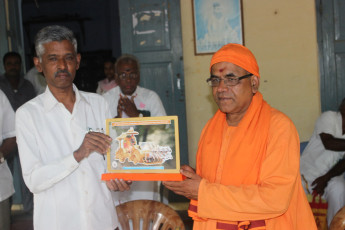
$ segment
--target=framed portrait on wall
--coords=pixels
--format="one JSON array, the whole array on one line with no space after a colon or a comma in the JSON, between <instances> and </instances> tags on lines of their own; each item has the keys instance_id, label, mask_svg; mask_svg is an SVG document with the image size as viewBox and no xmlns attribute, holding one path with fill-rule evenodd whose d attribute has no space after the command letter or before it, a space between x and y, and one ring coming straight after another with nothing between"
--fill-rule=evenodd
<instances>
[{"instance_id":1,"label":"framed portrait on wall","mask_svg":"<svg viewBox=\"0 0 345 230\"><path fill-rule=\"evenodd\" d=\"M180 175L180 159L179 144L178 121L177 116L164 116L162 117L121 118L106 119L106 132L112 139L112 143L110 148L107 153L107 169L108 173L115 174L114 178L121 178L125 175L125 179L134 180L154 180L153 176L161 175L161 180L168 178L163 174L176 174Z\"/></svg>"},{"instance_id":2,"label":"framed portrait on wall","mask_svg":"<svg viewBox=\"0 0 345 230\"><path fill-rule=\"evenodd\" d=\"M193 12L193 16L195 47L195 54L210 54L215 52L224 45L230 43L234 43L243 44L242 6L242 0L192 0Z\"/></svg>"}]
</instances>

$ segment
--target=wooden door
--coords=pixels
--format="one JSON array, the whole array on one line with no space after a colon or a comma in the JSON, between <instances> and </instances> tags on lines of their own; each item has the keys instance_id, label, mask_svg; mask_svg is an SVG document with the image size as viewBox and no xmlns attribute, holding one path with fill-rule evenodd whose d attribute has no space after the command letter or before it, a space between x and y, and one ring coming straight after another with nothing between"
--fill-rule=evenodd
<instances>
[{"instance_id":1,"label":"wooden door","mask_svg":"<svg viewBox=\"0 0 345 230\"><path fill-rule=\"evenodd\" d=\"M320 73L321 107L322 111L333 110L337 110L342 100L345 96L345 13L345 0L316 0L318 35L320 66Z\"/></svg>"},{"instance_id":2,"label":"wooden door","mask_svg":"<svg viewBox=\"0 0 345 230\"><path fill-rule=\"evenodd\" d=\"M20 1L0 0L0 48L1 60L2 62L3 55L9 51L13 51L17 52L21 55L22 59L22 73L24 70L25 63L23 43L21 16ZM4 70L3 65L0 65L0 73L3 74Z\"/></svg>"},{"instance_id":3,"label":"wooden door","mask_svg":"<svg viewBox=\"0 0 345 230\"><path fill-rule=\"evenodd\" d=\"M185 97L184 90L184 79L182 53L182 42L180 16L180 0L119 0L119 7L121 34L121 41L122 53L134 54L140 60L141 86L157 92L161 99L168 115L177 115L179 120L181 164L188 164L187 130L186 123Z\"/></svg>"}]
</instances>

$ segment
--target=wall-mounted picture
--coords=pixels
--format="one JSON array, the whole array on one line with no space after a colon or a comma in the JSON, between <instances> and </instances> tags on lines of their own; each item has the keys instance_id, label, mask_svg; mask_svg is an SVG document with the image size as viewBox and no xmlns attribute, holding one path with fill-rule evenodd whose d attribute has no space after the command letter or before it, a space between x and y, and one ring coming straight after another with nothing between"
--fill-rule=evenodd
<instances>
[{"instance_id":1,"label":"wall-mounted picture","mask_svg":"<svg viewBox=\"0 0 345 230\"><path fill-rule=\"evenodd\" d=\"M193 10L194 27L195 49L195 54L207 54L214 53L224 45L230 43L234 43L243 44L242 11L242 4L241 0L192 0Z\"/></svg>"},{"instance_id":2,"label":"wall-mounted picture","mask_svg":"<svg viewBox=\"0 0 345 230\"><path fill-rule=\"evenodd\" d=\"M112 139L111 147L107 154L108 173L179 173L180 167L179 139L178 130L178 121L177 116L165 116L163 117L124 118L106 120L106 132Z\"/></svg>"}]
</instances>

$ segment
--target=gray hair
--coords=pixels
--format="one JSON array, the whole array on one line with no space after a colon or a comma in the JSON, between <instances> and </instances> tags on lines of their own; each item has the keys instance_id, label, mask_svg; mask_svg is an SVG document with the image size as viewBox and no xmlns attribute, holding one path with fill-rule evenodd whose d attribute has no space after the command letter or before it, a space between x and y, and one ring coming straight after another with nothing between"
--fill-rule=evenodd
<instances>
[{"instance_id":1,"label":"gray hair","mask_svg":"<svg viewBox=\"0 0 345 230\"><path fill-rule=\"evenodd\" d=\"M71 42L74 47L76 54L77 52L77 41L72 31L66 27L57 25L52 25L54 26L49 26L45 27L38 32L35 39L35 48L37 56L42 62L42 56L45 52L44 47L43 45L50 42L56 41L60 42L64 40L67 40Z\"/></svg>"},{"instance_id":2,"label":"gray hair","mask_svg":"<svg viewBox=\"0 0 345 230\"><path fill-rule=\"evenodd\" d=\"M140 66L138 58L133 55L129 54L124 54L122 55L118 58L117 59L115 63L115 71L117 74L117 68L120 62L127 63L136 63L138 70L139 72L140 70Z\"/></svg>"}]
</instances>

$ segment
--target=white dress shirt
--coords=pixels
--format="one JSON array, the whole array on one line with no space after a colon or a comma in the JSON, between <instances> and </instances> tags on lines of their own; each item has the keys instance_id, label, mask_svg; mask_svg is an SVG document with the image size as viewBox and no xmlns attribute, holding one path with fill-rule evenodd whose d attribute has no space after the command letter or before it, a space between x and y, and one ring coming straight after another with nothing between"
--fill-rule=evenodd
<instances>
[{"instance_id":1,"label":"white dress shirt","mask_svg":"<svg viewBox=\"0 0 345 230\"><path fill-rule=\"evenodd\" d=\"M0 144L1 147L3 140L10 138L15 136L15 114L5 94L0 90ZM14 193L13 180L12 175L6 161L0 165L0 202L10 197Z\"/></svg>"},{"instance_id":2,"label":"white dress shirt","mask_svg":"<svg viewBox=\"0 0 345 230\"><path fill-rule=\"evenodd\" d=\"M114 199L116 202L115 204L121 203L132 200L145 199L161 201L160 193L160 189L161 183L156 181L134 181L129 192L123 193L116 193ZM162 103L157 93L151 90L137 86L135 92L131 95L135 97L134 102L138 110L142 110L149 111L151 117L166 116L166 113ZM103 96L106 100L110 108L111 116L116 118L117 114L117 108L120 95L124 96L121 91L120 87L116 85L116 87L103 94ZM122 116L124 118L129 117L123 111ZM163 197L163 201L166 203L167 201L165 197ZM129 99L132 96L128 96Z\"/></svg>"},{"instance_id":3,"label":"white dress shirt","mask_svg":"<svg viewBox=\"0 0 345 230\"><path fill-rule=\"evenodd\" d=\"M24 78L31 82L35 89L36 94L38 95L44 92L46 88L47 84L44 75L43 77L43 73L38 72L38 71L34 65L25 75Z\"/></svg>"},{"instance_id":4,"label":"white dress shirt","mask_svg":"<svg viewBox=\"0 0 345 230\"><path fill-rule=\"evenodd\" d=\"M149 116L153 117L162 116L166 116L166 113L163 105L160 98L159 98L158 94L151 90L137 86L137 87L134 93L130 96L127 97L131 99L131 96L135 96L134 98L134 102L138 110L144 110L149 111L151 115ZM124 96L121 91L120 87L116 85L116 87L110 90L104 94L103 95L106 100L107 101L110 108L110 112L112 117L116 117L117 115L117 108L120 95ZM122 117L124 118L129 117L123 111Z\"/></svg>"},{"instance_id":5,"label":"white dress shirt","mask_svg":"<svg viewBox=\"0 0 345 230\"><path fill-rule=\"evenodd\" d=\"M311 182L315 180L318 177L328 172L338 161L344 157L344 152L334 151L329 150L325 149L320 136L321 133L327 133L331 135L336 138L345 139L345 135L343 135L342 130L342 117L340 113L341 112L327 111L322 113L316 122L314 131L311 138L302 154L300 162L300 166L301 172L309 183L309 187Z\"/></svg>"},{"instance_id":6,"label":"white dress shirt","mask_svg":"<svg viewBox=\"0 0 345 230\"><path fill-rule=\"evenodd\" d=\"M25 104L17 110L16 119L17 140L24 179L28 187L34 194L34 230L87 230L113 230L118 224L117 216L111 194L106 185L101 179L101 175L106 169L106 162L101 154L94 152L78 163L72 153L80 147L89 128L94 130L101 129L105 130L105 119L110 117L108 106L104 99L97 94L81 92L73 85L76 98L72 114L53 96L48 87L45 92Z\"/></svg>"}]
</instances>

